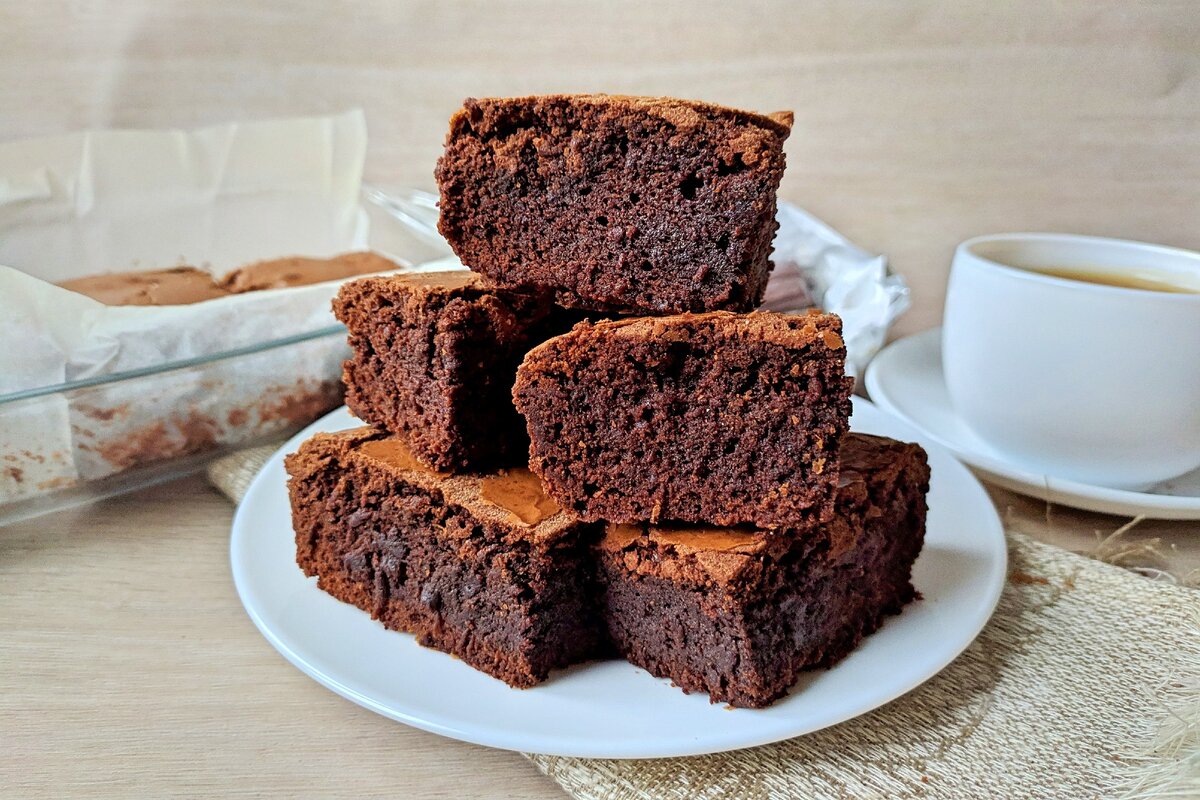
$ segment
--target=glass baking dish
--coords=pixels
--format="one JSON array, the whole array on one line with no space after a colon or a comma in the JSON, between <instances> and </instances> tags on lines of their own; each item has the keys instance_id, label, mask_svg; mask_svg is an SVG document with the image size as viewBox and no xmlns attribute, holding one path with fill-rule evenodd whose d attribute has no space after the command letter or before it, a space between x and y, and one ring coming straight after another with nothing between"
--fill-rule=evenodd
<instances>
[{"instance_id":1,"label":"glass baking dish","mask_svg":"<svg viewBox=\"0 0 1200 800\"><path fill-rule=\"evenodd\" d=\"M280 439L341 404L341 364L348 354L343 326L331 323L310 331L160 365L0 395L0 525L174 479L197 470L216 457L236 449ZM436 228L436 196L414 189L383 190L364 185L361 202L370 222L368 246L406 268L420 267L453 255Z\"/></svg>"}]
</instances>

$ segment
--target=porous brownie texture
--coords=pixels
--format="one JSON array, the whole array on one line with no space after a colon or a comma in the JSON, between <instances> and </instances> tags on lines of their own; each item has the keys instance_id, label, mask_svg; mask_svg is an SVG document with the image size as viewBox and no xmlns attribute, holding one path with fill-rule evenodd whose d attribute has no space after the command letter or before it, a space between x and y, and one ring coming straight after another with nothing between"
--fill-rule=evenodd
<instances>
[{"instance_id":1,"label":"porous brownie texture","mask_svg":"<svg viewBox=\"0 0 1200 800\"><path fill-rule=\"evenodd\" d=\"M599 531L563 512L543 494L536 478L524 468L485 475L437 474L415 460L401 439L367 427L335 434L317 434L286 459L298 566L324 591L371 614L387 628L413 633L421 644L453 654L471 666L516 687L529 687L545 679L551 670L600 655L606 640L599 617L594 561L589 552Z\"/></svg>"},{"instance_id":2,"label":"porous brownie texture","mask_svg":"<svg viewBox=\"0 0 1200 800\"><path fill-rule=\"evenodd\" d=\"M705 314L582 323L530 351L518 371L513 400L528 424L531 469L542 478L548 493L565 508L590 521L629 522L668 520L723 525L751 524L761 528L785 528L831 516L838 473L838 445L847 426L853 382L844 375L845 350L838 317L819 313L801 314L709 312Z\"/></svg>"},{"instance_id":3,"label":"porous brownie texture","mask_svg":"<svg viewBox=\"0 0 1200 800\"><path fill-rule=\"evenodd\" d=\"M836 517L829 522L784 538L741 528L668 528L649 525L610 525L598 548L608 631L620 654L658 677L668 678L686 692L708 692L712 701L743 707L765 707L786 694L805 670L833 665L915 596L910 570L923 545L929 470L920 446L851 433L845 441Z\"/></svg>"},{"instance_id":4,"label":"porous brownie texture","mask_svg":"<svg viewBox=\"0 0 1200 800\"><path fill-rule=\"evenodd\" d=\"M491 288L477 275L466 270L367 278L346 283L333 302L335 316L347 326L353 355L344 365L347 405L361 420L404 437L417 458L435 469L457 471L485 469L521 461L527 446L525 427L512 405L511 392L517 366L528 348L567 327L554 328L549 296Z\"/></svg>"},{"instance_id":5,"label":"porous brownie texture","mask_svg":"<svg viewBox=\"0 0 1200 800\"><path fill-rule=\"evenodd\" d=\"M791 113L761 115L699 102L674 99L596 95L556 95L516 98L468 99L452 118L444 152L435 170L440 189L440 230L466 265L502 284L552 288L560 305L607 311L655 314L722 310L747 311L760 305L771 267L771 242L776 229L776 192L785 167L783 144L791 130Z\"/></svg>"}]
</instances>

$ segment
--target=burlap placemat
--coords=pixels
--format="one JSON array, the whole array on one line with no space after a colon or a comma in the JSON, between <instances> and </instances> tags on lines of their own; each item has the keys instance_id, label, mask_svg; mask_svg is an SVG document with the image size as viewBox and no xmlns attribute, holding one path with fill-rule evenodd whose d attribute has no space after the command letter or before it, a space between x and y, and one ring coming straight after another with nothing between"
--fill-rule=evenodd
<instances>
[{"instance_id":1,"label":"burlap placemat","mask_svg":"<svg viewBox=\"0 0 1200 800\"><path fill-rule=\"evenodd\" d=\"M1158 582L1009 532L1011 574L994 617L976 641L957 660L924 685L879 710L820 732L768 746L700 757L633 761L584 759L525 754L528 759L575 797L590 800L675 800L815 798L1200 798L1200 592ZM214 485L236 501L275 446L240 452L213 463L207 474Z\"/></svg>"}]
</instances>

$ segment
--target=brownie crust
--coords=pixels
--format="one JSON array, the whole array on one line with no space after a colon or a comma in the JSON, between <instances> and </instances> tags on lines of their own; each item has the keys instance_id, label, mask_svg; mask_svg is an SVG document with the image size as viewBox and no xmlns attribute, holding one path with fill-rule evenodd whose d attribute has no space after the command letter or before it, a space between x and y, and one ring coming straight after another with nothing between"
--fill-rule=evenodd
<instances>
[{"instance_id":1,"label":"brownie crust","mask_svg":"<svg viewBox=\"0 0 1200 800\"><path fill-rule=\"evenodd\" d=\"M838 448L849 416L852 381L844 376L845 349L838 317L824 314L786 315L760 311L747 315L715 313L584 323L530 351L519 369L513 397L526 422L530 439L530 468L541 477L551 498L583 519L614 522L673 521L723 525L751 524L761 528L786 528L831 516L838 477Z\"/></svg>"},{"instance_id":2,"label":"brownie crust","mask_svg":"<svg viewBox=\"0 0 1200 800\"><path fill-rule=\"evenodd\" d=\"M600 620L593 560L589 552L598 531L564 513L542 493L536 479L524 469L489 474L452 476L437 473L422 465L400 439L367 427L335 434L317 434L286 459L298 565L324 591L369 613L389 629L413 633L421 644L453 654L473 667L516 687L530 687L545 679L550 670L601 655L606 640Z\"/></svg>"},{"instance_id":3,"label":"brownie crust","mask_svg":"<svg viewBox=\"0 0 1200 800\"><path fill-rule=\"evenodd\" d=\"M221 287L232 293L236 293L310 285L372 273L393 272L400 269L399 265L387 258L371 251L356 251L342 254L329 258L292 257L266 260L247 265L228 273L221 281Z\"/></svg>"},{"instance_id":4,"label":"brownie crust","mask_svg":"<svg viewBox=\"0 0 1200 800\"><path fill-rule=\"evenodd\" d=\"M831 666L917 595L911 584L911 568L923 544L929 472L924 453L918 446L853 433L846 438L836 517L831 522L781 537L746 529L660 527L649 525L611 525L597 549L605 591L604 612L610 636L623 657L659 677L669 678L686 692L707 692L712 700L742 707L765 707L784 695L805 670Z\"/></svg>"},{"instance_id":5,"label":"brownie crust","mask_svg":"<svg viewBox=\"0 0 1200 800\"><path fill-rule=\"evenodd\" d=\"M657 314L717 310L748 311L760 305L771 267L771 244L776 228L776 192L785 167L783 144L791 130L791 113L761 115L694 101L605 95L551 95L519 98L468 99L451 120L444 151L434 172L440 188L440 230L465 264L501 284L552 289L560 305L612 312Z\"/></svg>"},{"instance_id":6,"label":"brownie crust","mask_svg":"<svg viewBox=\"0 0 1200 800\"><path fill-rule=\"evenodd\" d=\"M527 350L553 332L551 306L548 296L496 289L472 272L454 271L365 278L345 284L333 302L334 313L348 328L352 357L343 365L347 405L358 418L405 438L414 454L433 469L453 471L479 470L519 463L528 445L524 425L511 403L511 391L517 366Z\"/></svg>"},{"instance_id":7,"label":"brownie crust","mask_svg":"<svg viewBox=\"0 0 1200 800\"><path fill-rule=\"evenodd\" d=\"M209 272L188 265L169 269L89 275L60 282L58 286L79 293L110 306L165 306L190 304L226 296L230 293L215 281Z\"/></svg>"},{"instance_id":8,"label":"brownie crust","mask_svg":"<svg viewBox=\"0 0 1200 800\"><path fill-rule=\"evenodd\" d=\"M234 294L315 284L373 272L393 271L399 269L397 264L376 253L364 251L347 253L325 259L294 256L257 262L235 269L218 280L210 272L189 266L181 266L167 269L98 274L66 280L57 285L111 306L162 306L191 304Z\"/></svg>"}]
</instances>

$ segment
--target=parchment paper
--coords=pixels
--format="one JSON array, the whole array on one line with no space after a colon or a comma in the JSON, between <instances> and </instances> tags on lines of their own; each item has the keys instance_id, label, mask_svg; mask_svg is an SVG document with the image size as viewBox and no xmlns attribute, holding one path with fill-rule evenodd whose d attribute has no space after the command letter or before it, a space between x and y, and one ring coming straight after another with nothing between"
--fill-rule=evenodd
<instances>
[{"instance_id":1,"label":"parchment paper","mask_svg":"<svg viewBox=\"0 0 1200 800\"><path fill-rule=\"evenodd\" d=\"M841 316L847 349L847 372L858 377L884 343L890 326L910 305L909 289L903 278L890 272L884 256L870 253L855 245L823 222L795 205L780 202L777 218L779 224L772 257L775 265L764 300L764 308L784 312L793 312L814 305Z\"/></svg>"},{"instance_id":2,"label":"parchment paper","mask_svg":"<svg viewBox=\"0 0 1200 800\"><path fill-rule=\"evenodd\" d=\"M50 283L105 272L190 265L218 274L255 261L292 255L323 257L367 248L367 217L359 201L366 140L364 115L355 111L335 116L222 125L191 131L99 131L0 144L0 357L0 394L219 353L333 325L329 302L339 282L237 295L179 307L111 307ZM154 378L144 378L0 407L0 502L101 477L141 463L262 435L313 407L335 402L344 343L333 337L275 351L270 357L250 357Z\"/></svg>"}]
</instances>

